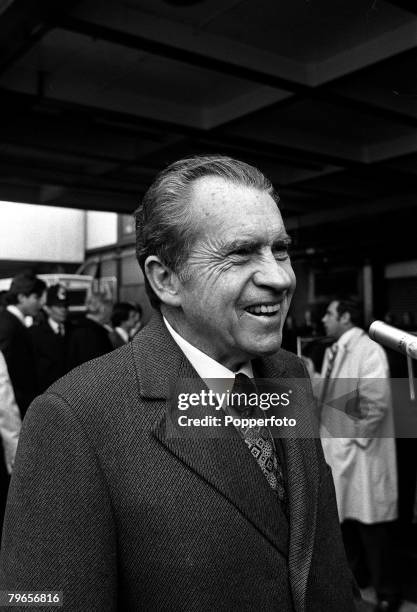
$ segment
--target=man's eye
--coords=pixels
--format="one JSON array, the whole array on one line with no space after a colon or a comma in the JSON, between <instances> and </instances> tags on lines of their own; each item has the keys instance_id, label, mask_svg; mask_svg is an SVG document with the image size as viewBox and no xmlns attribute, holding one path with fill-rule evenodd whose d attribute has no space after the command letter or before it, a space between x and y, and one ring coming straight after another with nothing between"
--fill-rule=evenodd
<instances>
[{"instance_id":1,"label":"man's eye","mask_svg":"<svg viewBox=\"0 0 417 612\"><path fill-rule=\"evenodd\" d=\"M274 257L278 260L283 260L287 259L289 255L288 248L287 246L283 246L273 249L273 251Z\"/></svg>"},{"instance_id":2,"label":"man's eye","mask_svg":"<svg viewBox=\"0 0 417 612\"><path fill-rule=\"evenodd\" d=\"M238 249L237 249L232 252L232 255L243 256L248 256L252 253L251 252L250 248L246 247L242 247Z\"/></svg>"}]
</instances>

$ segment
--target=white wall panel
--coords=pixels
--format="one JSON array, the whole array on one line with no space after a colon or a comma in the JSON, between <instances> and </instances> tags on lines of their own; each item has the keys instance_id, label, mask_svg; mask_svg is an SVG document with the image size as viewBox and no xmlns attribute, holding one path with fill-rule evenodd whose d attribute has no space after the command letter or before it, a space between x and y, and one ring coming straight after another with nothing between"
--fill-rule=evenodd
<instances>
[{"instance_id":1,"label":"white wall panel","mask_svg":"<svg viewBox=\"0 0 417 612\"><path fill-rule=\"evenodd\" d=\"M0 205L0 259L34 261L72 263L82 262L84 258L85 232L85 212L73 209L38 205L20 204L2 201Z\"/></svg>"}]
</instances>

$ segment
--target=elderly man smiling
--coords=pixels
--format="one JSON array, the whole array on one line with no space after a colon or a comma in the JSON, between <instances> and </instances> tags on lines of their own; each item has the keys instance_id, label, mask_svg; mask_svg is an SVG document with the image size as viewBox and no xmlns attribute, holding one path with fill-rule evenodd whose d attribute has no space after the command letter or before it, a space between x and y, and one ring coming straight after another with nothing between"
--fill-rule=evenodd
<instances>
[{"instance_id":1,"label":"elderly man smiling","mask_svg":"<svg viewBox=\"0 0 417 612\"><path fill-rule=\"evenodd\" d=\"M221 155L184 159L171 165L154 180L137 211L137 253L155 313L150 323L127 346L75 369L32 405L25 423L11 487L4 537L1 588L9 591L62 591L64 610L113 611L162 610L183 611L238 610L347 612L355 609L354 584L344 556L336 510L333 483L311 424L311 392L307 384L292 408L303 428L304 438L276 439L266 426L247 436L233 426L227 437L168 436L167 415L172 385L181 380L192 380L203 389L205 379L229 379L240 389L253 390L252 376L274 379L306 378L305 369L295 356L280 350L282 328L296 283L288 252L289 240L278 206L278 197L271 184L256 168Z\"/></svg>"}]
</instances>

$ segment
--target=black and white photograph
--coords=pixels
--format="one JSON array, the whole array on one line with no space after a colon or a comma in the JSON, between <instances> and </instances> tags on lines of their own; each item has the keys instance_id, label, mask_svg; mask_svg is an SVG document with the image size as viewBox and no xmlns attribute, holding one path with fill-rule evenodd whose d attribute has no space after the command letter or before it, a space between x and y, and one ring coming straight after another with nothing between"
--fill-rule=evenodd
<instances>
[{"instance_id":1,"label":"black and white photograph","mask_svg":"<svg viewBox=\"0 0 417 612\"><path fill-rule=\"evenodd\" d=\"M0 610L59 610L75 612L417 612L417 0L7 0L0 0Z\"/></svg>"}]
</instances>

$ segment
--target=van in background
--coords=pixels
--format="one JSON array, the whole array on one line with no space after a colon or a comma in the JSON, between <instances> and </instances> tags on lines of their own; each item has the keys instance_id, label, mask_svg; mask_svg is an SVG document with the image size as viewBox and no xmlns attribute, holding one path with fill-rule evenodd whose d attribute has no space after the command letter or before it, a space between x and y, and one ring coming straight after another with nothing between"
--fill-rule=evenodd
<instances>
[{"instance_id":1,"label":"van in background","mask_svg":"<svg viewBox=\"0 0 417 612\"><path fill-rule=\"evenodd\" d=\"M54 273L56 274L38 274L37 276L45 282L48 287L59 283L65 287L67 291L69 309L69 313L72 318L85 314L86 310L85 302L88 296L91 291L100 291L105 292L114 303L117 295L117 279L114 277L105 277L97 279L92 276L76 274ZM12 278L0 279L0 291L9 291Z\"/></svg>"}]
</instances>

